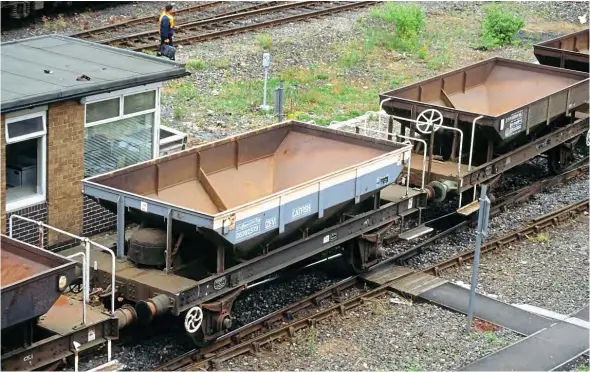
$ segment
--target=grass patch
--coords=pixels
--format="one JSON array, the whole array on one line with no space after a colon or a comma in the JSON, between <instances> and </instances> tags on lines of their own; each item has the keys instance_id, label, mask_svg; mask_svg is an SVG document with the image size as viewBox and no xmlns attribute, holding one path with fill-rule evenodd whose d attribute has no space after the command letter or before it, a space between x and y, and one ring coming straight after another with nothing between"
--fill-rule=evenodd
<instances>
[{"instance_id":1,"label":"grass patch","mask_svg":"<svg viewBox=\"0 0 590 372\"><path fill-rule=\"evenodd\" d=\"M547 233L543 232L542 232L531 238L530 239L535 242L540 243L546 242L549 241L549 236Z\"/></svg>"},{"instance_id":2,"label":"grass patch","mask_svg":"<svg viewBox=\"0 0 590 372\"><path fill-rule=\"evenodd\" d=\"M340 65L344 67L345 68L349 69L355 66L362 60L362 56L360 52L358 51L350 51L350 52L344 55L340 60Z\"/></svg>"},{"instance_id":3,"label":"grass patch","mask_svg":"<svg viewBox=\"0 0 590 372\"><path fill-rule=\"evenodd\" d=\"M186 117L186 108L183 106L176 106L173 111L174 118L177 119L182 119Z\"/></svg>"},{"instance_id":4,"label":"grass patch","mask_svg":"<svg viewBox=\"0 0 590 372\"><path fill-rule=\"evenodd\" d=\"M230 65L230 61L227 59L222 59L220 60L216 60L210 64L215 68L218 69L227 69Z\"/></svg>"},{"instance_id":5,"label":"grass patch","mask_svg":"<svg viewBox=\"0 0 590 372\"><path fill-rule=\"evenodd\" d=\"M265 33L267 34L256 35L256 40L260 47L264 50L270 50L272 46L272 39L270 35L270 34Z\"/></svg>"},{"instance_id":6,"label":"grass patch","mask_svg":"<svg viewBox=\"0 0 590 372\"><path fill-rule=\"evenodd\" d=\"M515 41L514 37L519 30L524 26L524 20L520 17L506 8L495 4L485 6L484 11L485 16L482 25L481 37L482 39L482 46L486 49L492 49L503 46L513 44Z\"/></svg>"},{"instance_id":7,"label":"grass patch","mask_svg":"<svg viewBox=\"0 0 590 372\"><path fill-rule=\"evenodd\" d=\"M268 81L268 90L267 103L272 106L274 102L274 90L283 80L285 92L285 101L284 112L287 118L308 121L312 120L321 125L326 125L334 121L346 120L361 115L365 112L374 109L374 102L378 92L377 87L365 87L348 81L337 74L305 68L291 68L283 71L275 77L271 77ZM185 102L202 107L206 106L219 111L230 111L237 115L243 115L252 114L263 101L263 79L258 80L244 80L234 81L221 85L215 88L221 93L217 96L198 95L196 91L185 84L179 84L173 89L176 102Z\"/></svg>"},{"instance_id":8,"label":"grass patch","mask_svg":"<svg viewBox=\"0 0 590 372\"><path fill-rule=\"evenodd\" d=\"M43 26L46 30L54 32L58 32L64 30L67 26L68 25L63 16L63 15L59 14L58 17L53 20L52 20L45 16L42 17Z\"/></svg>"},{"instance_id":9,"label":"grass patch","mask_svg":"<svg viewBox=\"0 0 590 372\"><path fill-rule=\"evenodd\" d=\"M200 59L192 59L186 62L186 67L190 70L196 71L205 69L206 66L204 61Z\"/></svg>"}]
</instances>

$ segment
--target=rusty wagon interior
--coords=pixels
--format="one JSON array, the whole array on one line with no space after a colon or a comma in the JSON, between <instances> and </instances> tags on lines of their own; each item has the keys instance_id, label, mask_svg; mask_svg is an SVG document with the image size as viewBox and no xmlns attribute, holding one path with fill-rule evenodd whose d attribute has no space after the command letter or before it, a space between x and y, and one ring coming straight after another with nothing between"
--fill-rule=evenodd
<instances>
[{"instance_id":1,"label":"rusty wagon interior","mask_svg":"<svg viewBox=\"0 0 590 372\"><path fill-rule=\"evenodd\" d=\"M391 151L391 147L350 137L336 136L330 133L290 123L286 125L279 125L262 133L228 141L224 140L191 149L115 175L95 178L94 182L207 214L215 214L256 200L325 175L374 158Z\"/></svg>"},{"instance_id":2,"label":"rusty wagon interior","mask_svg":"<svg viewBox=\"0 0 590 372\"><path fill-rule=\"evenodd\" d=\"M68 281L73 275L75 267L75 262L52 253L9 238L1 235L1 297L3 305L2 316L2 330L4 331L46 313L60 296L63 289L58 288L58 279Z\"/></svg>"},{"instance_id":3,"label":"rusty wagon interior","mask_svg":"<svg viewBox=\"0 0 590 372\"><path fill-rule=\"evenodd\" d=\"M444 75L424 83L395 91L395 97L426 103L442 107L451 108L473 114L496 117L560 91L585 78L572 74L561 74L551 73L545 70L533 70L529 66L500 59L492 59L483 64L479 64Z\"/></svg>"},{"instance_id":4,"label":"rusty wagon interior","mask_svg":"<svg viewBox=\"0 0 590 372\"><path fill-rule=\"evenodd\" d=\"M17 282L28 279L32 279L63 264L67 260L61 260L57 257L42 255L36 251L21 243L2 237L1 244L1 288L3 289Z\"/></svg>"},{"instance_id":5,"label":"rusty wagon interior","mask_svg":"<svg viewBox=\"0 0 590 372\"><path fill-rule=\"evenodd\" d=\"M569 124L579 110L583 111L588 98L588 74L535 64L516 61L495 57L404 87L380 94L383 107L388 114L403 118L425 121L432 117L435 126L441 124L447 128L432 130L401 119L400 134L420 138L427 143L427 160L424 166L423 144L415 143L412 158L412 184L419 184L423 167L428 171L427 181L458 178L459 170L463 178L469 171L469 165L477 167L529 143L531 135L537 138L546 135L556 128ZM461 143L459 130L464 137Z\"/></svg>"}]
</instances>

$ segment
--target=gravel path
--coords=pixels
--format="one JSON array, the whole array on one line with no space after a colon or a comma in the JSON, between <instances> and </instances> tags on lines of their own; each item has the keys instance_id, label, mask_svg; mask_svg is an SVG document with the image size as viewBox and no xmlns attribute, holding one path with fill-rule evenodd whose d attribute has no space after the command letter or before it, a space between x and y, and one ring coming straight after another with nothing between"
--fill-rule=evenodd
<instances>
[{"instance_id":1,"label":"gravel path","mask_svg":"<svg viewBox=\"0 0 590 372\"><path fill-rule=\"evenodd\" d=\"M588 296L590 274L589 276L588 216L582 216L577 220L557 229L553 229L548 232L533 236L498 252L487 255L480 266L478 281L478 290L495 295L501 300L511 303L537 306L564 314L569 314L578 310L589 302ZM458 269L452 269L443 273L443 277L450 280L471 284L471 265L466 265Z\"/></svg>"},{"instance_id":2,"label":"gravel path","mask_svg":"<svg viewBox=\"0 0 590 372\"><path fill-rule=\"evenodd\" d=\"M460 367L518 340L520 336L505 330L493 332L467 334L464 330L465 322L464 316L427 303L416 303L408 305L392 303L390 298L376 300L351 311L344 317L335 317L318 324L314 330L309 329L298 332L294 340L273 345L256 356L249 355L236 358L223 364L222 368L230 370L408 370L452 370Z\"/></svg>"}]
</instances>

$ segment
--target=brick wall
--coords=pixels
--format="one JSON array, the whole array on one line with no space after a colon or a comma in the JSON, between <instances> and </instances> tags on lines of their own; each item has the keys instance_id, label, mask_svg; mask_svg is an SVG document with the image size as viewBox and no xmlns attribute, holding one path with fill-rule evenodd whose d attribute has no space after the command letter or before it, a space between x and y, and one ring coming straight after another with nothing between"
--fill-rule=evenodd
<instances>
[{"instance_id":1,"label":"brick wall","mask_svg":"<svg viewBox=\"0 0 590 372\"><path fill-rule=\"evenodd\" d=\"M0 233L7 234L6 225L7 224L6 217L6 205L5 201L6 193L6 183L5 178L6 172L5 168L6 166L5 153L6 155L5 136L4 132L5 128L5 116L1 114L0 137L0 223Z\"/></svg>"},{"instance_id":2,"label":"brick wall","mask_svg":"<svg viewBox=\"0 0 590 372\"><path fill-rule=\"evenodd\" d=\"M84 196L83 219L83 236L89 236L111 230L116 229L116 214L104 208L98 203L88 196Z\"/></svg>"},{"instance_id":3,"label":"brick wall","mask_svg":"<svg viewBox=\"0 0 590 372\"><path fill-rule=\"evenodd\" d=\"M49 105L47 116L48 131L47 136L47 200L48 224L68 232L78 235L82 234L83 200L81 181L84 176L84 106L73 100ZM49 231L49 244L53 245L61 242L68 237Z\"/></svg>"},{"instance_id":4,"label":"brick wall","mask_svg":"<svg viewBox=\"0 0 590 372\"><path fill-rule=\"evenodd\" d=\"M38 226L36 224L15 218L13 220L13 238L26 242L35 246L41 246ZM9 222L10 216L14 214L45 223L48 221L47 204L43 203L41 204L25 208L24 209L8 213L6 217L7 218L6 222L2 224L2 227L6 229L7 236L9 232ZM44 228L43 237L43 242L42 246L46 248L48 247L48 233L47 228Z\"/></svg>"}]
</instances>

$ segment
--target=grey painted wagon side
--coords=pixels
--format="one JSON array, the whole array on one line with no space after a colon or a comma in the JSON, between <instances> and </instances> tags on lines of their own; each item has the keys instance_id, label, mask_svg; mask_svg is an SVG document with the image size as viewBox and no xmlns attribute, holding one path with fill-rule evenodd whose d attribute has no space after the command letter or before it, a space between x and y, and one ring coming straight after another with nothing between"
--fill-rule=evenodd
<instances>
[{"instance_id":1,"label":"grey painted wagon side","mask_svg":"<svg viewBox=\"0 0 590 372\"><path fill-rule=\"evenodd\" d=\"M314 219L322 219L371 196L385 187L394 183L408 158L411 146L371 138L298 122L290 121L190 149L154 160L84 180L84 194L97 198L110 206L129 207L150 215L168 217L213 232L232 245L247 247L266 242L278 235L289 232Z\"/></svg>"}]
</instances>

